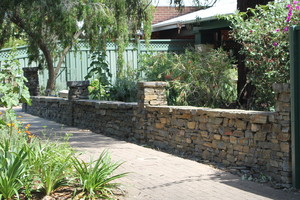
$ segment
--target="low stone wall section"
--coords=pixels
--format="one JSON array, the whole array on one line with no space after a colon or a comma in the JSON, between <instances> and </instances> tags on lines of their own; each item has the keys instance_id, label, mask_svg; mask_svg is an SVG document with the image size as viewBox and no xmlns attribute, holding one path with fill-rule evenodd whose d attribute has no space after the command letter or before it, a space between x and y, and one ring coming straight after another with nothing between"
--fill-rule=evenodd
<instances>
[{"instance_id":1,"label":"low stone wall section","mask_svg":"<svg viewBox=\"0 0 300 200\"><path fill-rule=\"evenodd\" d=\"M134 130L133 120L134 116L134 111L137 107L137 103L112 102L84 100L78 100L73 102L73 126L89 129L97 133L103 133L107 135L117 137L123 139L128 139Z\"/></svg>"},{"instance_id":2,"label":"low stone wall section","mask_svg":"<svg viewBox=\"0 0 300 200\"><path fill-rule=\"evenodd\" d=\"M169 150L176 149L178 153L185 153L199 158L216 162L222 163L226 166L243 166L252 168L281 182L290 182L290 139L289 128L280 120L278 113L268 112L247 111L239 110L231 110L211 109L187 107L162 107L156 106L147 108L146 142L160 148Z\"/></svg>"},{"instance_id":3,"label":"low stone wall section","mask_svg":"<svg viewBox=\"0 0 300 200\"><path fill-rule=\"evenodd\" d=\"M180 154L187 154L202 159L222 163L227 166L247 167L258 173L270 176L273 180L283 183L291 183L292 172L291 165L290 100L289 85L275 84L273 90L277 93L276 100L276 112L268 112L190 107L166 106L166 97L161 97L165 83L139 83L138 103L130 103L84 100L75 100L69 101L65 99L50 97L32 97L33 102L32 106L25 106L24 109L29 113L70 125L82 128L88 128L96 132L153 146L163 149L175 151Z\"/></svg>"},{"instance_id":4,"label":"low stone wall section","mask_svg":"<svg viewBox=\"0 0 300 200\"><path fill-rule=\"evenodd\" d=\"M112 102L89 100L78 100L70 101L63 98L39 96L37 97L32 97L32 106L27 105L23 105L23 110L30 114L36 115L41 117L71 126L79 127L85 129L89 129L97 133L101 133L112 136L115 136L122 139L126 139L132 134L133 128L133 114L134 110L137 106L137 103Z\"/></svg>"}]
</instances>

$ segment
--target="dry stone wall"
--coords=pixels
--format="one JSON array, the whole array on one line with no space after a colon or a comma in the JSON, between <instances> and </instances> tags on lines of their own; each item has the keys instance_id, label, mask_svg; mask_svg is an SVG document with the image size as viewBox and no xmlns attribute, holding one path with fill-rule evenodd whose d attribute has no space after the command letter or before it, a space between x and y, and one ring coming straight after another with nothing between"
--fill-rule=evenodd
<instances>
[{"instance_id":1,"label":"dry stone wall","mask_svg":"<svg viewBox=\"0 0 300 200\"><path fill-rule=\"evenodd\" d=\"M164 88L166 83L159 82L139 83L138 103L106 102L102 101L80 100L69 101L64 99L44 97L33 97L33 105L24 107L27 112L64 123L83 128L88 128L96 132L146 144L164 149L186 154L202 159L222 163L227 166L248 167L256 172L269 176L274 180L283 183L291 183L291 149L290 116L290 103L289 84L275 84L273 88L277 95L276 112L267 112L189 107L167 106Z\"/></svg>"},{"instance_id":2,"label":"dry stone wall","mask_svg":"<svg viewBox=\"0 0 300 200\"><path fill-rule=\"evenodd\" d=\"M52 97L32 97L32 106L27 105L23 105L23 110L31 114L35 115L61 123L71 126L74 126L86 129L89 129L97 133L103 133L111 136L115 136L122 139L126 139L132 134L133 128L133 110L137 107L137 103L112 102L88 100L78 100L70 101L66 99L62 98Z\"/></svg>"},{"instance_id":3,"label":"dry stone wall","mask_svg":"<svg viewBox=\"0 0 300 200\"><path fill-rule=\"evenodd\" d=\"M114 136L119 138L126 139L132 134L134 127L132 122L134 115L134 110L137 106L137 103L111 102L99 101L83 100L73 101L73 125L82 128L89 129L97 133L103 133L110 136Z\"/></svg>"},{"instance_id":4,"label":"dry stone wall","mask_svg":"<svg viewBox=\"0 0 300 200\"><path fill-rule=\"evenodd\" d=\"M29 67L27 68L23 68L24 74L28 81L24 84L28 87L30 95L33 96L38 96L39 94L39 85L38 68L36 67Z\"/></svg>"}]
</instances>

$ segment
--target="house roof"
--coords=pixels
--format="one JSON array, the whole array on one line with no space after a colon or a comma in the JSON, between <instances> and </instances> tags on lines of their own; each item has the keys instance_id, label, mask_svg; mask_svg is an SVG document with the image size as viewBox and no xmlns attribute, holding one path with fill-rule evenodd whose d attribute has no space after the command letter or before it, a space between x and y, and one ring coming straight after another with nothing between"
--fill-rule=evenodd
<instances>
[{"instance_id":1,"label":"house roof","mask_svg":"<svg viewBox=\"0 0 300 200\"><path fill-rule=\"evenodd\" d=\"M219 0L215 5L209 8L197 11L184 15L164 21L156 24L152 25L153 32L171 29L179 27L178 26L178 24L183 25L192 23L196 22L200 22L212 20L216 20L218 15L227 15L234 14L237 10L237 1L235 0Z\"/></svg>"}]
</instances>

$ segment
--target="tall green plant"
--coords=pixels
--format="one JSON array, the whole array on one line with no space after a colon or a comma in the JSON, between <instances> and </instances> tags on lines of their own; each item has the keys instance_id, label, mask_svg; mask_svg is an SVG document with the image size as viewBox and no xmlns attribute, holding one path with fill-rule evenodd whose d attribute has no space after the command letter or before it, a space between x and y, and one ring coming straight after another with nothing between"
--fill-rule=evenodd
<instances>
[{"instance_id":1,"label":"tall green plant","mask_svg":"<svg viewBox=\"0 0 300 200\"><path fill-rule=\"evenodd\" d=\"M109 97L109 92L108 92L111 86L111 80L112 75L110 72L109 67L106 60L106 54L104 50L100 51L97 51L93 53L91 57L92 61L90 64L88 73L85 77L86 80L91 79L92 79L91 85L89 87L90 98L93 99L103 100L107 100Z\"/></svg>"},{"instance_id":2,"label":"tall green plant","mask_svg":"<svg viewBox=\"0 0 300 200\"><path fill-rule=\"evenodd\" d=\"M14 112L13 107L19 105L20 102L22 102L30 104L30 95L28 89L25 84L27 80L23 75L23 71L18 60L15 59L16 55L14 49L10 54L9 58L5 62L1 69L0 74L0 106L7 108L6 112L2 116L2 120L0 117L0 123L2 127L6 128L7 123L11 124L15 123L16 119Z\"/></svg>"}]
</instances>

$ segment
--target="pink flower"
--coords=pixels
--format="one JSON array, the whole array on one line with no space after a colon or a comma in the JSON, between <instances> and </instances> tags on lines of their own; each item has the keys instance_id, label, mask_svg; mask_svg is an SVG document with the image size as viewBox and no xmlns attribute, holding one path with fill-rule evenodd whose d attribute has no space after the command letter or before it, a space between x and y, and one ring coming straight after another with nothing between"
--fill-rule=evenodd
<instances>
[{"instance_id":1,"label":"pink flower","mask_svg":"<svg viewBox=\"0 0 300 200\"><path fill-rule=\"evenodd\" d=\"M251 33L254 31L252 30L248 31Z\"/></svg>"},{"instance_id":2,"label":"pink flower","mask_svg":"<svg viewBox=\"0 0 300 200\"><path fill-rule=\"evenodd\" d=\"M296 6L296 10L300 10L300 6Z\"/></svg>"},{"instance_id":3,"label":"pink flower","mask_svg":"<svg viewBox=\"0 0 300 200\"><path fill-rule=\"evenodd\" d=\"M283 31L286 32L290 29L288 28L290 27L286 26Z\"/></svg>"},{"instance_id":4,"label":"pink flower","mask_svg":"<svg viewBox=\"0 0 300 200\"><path fill-rule=\"evenodd\" d=\"M291 5L289 4L285 7L290 8L291 8Z\"/></svg>"},{"instance_id":5,"label":"pink flower","mask_svg":"<svg viewBox=\"0 0 300 200\"><path fill-rule=\"evenodd\" d=\"M299 1L295 1L292 3L297 4L299 3Z\"/></svg>"},{"instance_id":6,"label":"pink flower","mask_svg":"<svg viewBox=\"0 0 300 200\"><path fill-rule=\"evenodd\" d=\"M276 46L274 47L278 46L278 43L277 42L273 42L273 46Z\"/></svg>"},{"instance_id":7,"label":"pink flower","mask_svg":"<svg viewBox=\"0 0 300 200\"><path fill-rule=\"evenodd\" d=\"M281 30L279 29L274 30L277 32L278 32Z\"/></svg>"}]
</instances>

